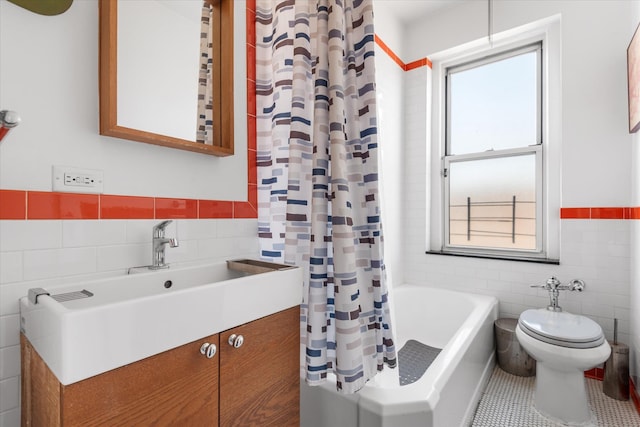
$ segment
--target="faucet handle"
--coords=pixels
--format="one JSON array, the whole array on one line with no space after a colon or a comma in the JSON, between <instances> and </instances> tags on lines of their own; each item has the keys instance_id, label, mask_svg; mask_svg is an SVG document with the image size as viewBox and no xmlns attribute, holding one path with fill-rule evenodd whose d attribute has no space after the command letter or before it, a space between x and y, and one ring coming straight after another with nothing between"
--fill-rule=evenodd
<instances>
[{"instance_id":1,"label":"faucet handle","mask_svg":"<svg viewBox=\"0 0 640 427\"><path fill-rule=\"evenodd\" d=\"M164 230L169 224L173 222L173 220L166 220L159 223L154 226L154 230Z\"/></svg>"},{"instance_id":2,"label":"faucet handle","mask_svg":"<svg viewBox=\"0 0 640 427\"><path fill-rule=\"evenodd\" d=\"M179 246L179 242L177 238L170 238L168 242L170 247L173 248L175 248Z\"/></svg>"}]
</instances>

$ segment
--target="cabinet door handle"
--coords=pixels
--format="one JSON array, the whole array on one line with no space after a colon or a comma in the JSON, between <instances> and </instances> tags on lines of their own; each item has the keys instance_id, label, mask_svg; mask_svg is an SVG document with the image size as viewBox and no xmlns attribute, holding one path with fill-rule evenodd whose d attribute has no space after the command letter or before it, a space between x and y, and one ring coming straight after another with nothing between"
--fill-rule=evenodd
<instances>
[{"instance_id":1,"label":"cabinet door handle","mask_svg":"<svg viewBox=\"0 0 640 427\"><path fill-rule=\"evenodd\" d=\"M242 346L244 342L244 336L240 335L233 334L229 336L228 341L229 345L235 347L233 348L238 348Z\"/></svg>"},{"instance_id":2,"label":"cabinet door handle","mask_svg":"<svg viewBox=\"0 0 640 427\"><path fill-rule=\"evenodd\" d=\"M217 351L217 348L215 344L203 343L200 349L200 353L210 359L214 357Z\"/></svg>"}]
</instances>

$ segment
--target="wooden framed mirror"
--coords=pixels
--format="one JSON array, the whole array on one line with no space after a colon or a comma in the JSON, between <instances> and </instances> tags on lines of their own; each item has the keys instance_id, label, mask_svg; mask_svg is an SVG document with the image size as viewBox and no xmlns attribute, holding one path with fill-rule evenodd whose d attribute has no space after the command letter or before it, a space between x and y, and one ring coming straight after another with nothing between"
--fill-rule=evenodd
<instances>
[{"instance_id":1,"label":"wooden framed mirror","mask_svg":"<svg viewBox=\"0 0 640 427\"><path fill-rule=\"evenodd\" d=\"M100 42L99 69L100 113L100 134L125 139L218 156L228 156L234 154L233 81L233 0L99 0ZM209 38L201 39L205 26L212 30ZM204 60L201 48L210 47ZM203 71L209 80L205 83Z\"/></svg>"}]
</instances>

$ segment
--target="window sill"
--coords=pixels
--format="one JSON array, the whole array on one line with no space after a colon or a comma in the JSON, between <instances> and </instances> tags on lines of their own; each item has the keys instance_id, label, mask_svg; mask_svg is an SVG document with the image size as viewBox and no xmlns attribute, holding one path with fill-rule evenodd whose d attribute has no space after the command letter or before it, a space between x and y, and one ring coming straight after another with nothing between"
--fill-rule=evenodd
<instances>
[{"instance_id":1,"label":"window sill","mask_svg":"<svg viewBox=\"0 0 640 427\"><path fill-rule=\"evenodd\" d=\"M509 261L528 262L533 263L546 264L559 265L560 263L559 259L539 258L516 257L512 257L497 255L486 255L466 253L454 252L432 251L426 251L425 253L429 255L437 255L452 256L474 258L488 259Z\"/></svg>"}]
</instances>

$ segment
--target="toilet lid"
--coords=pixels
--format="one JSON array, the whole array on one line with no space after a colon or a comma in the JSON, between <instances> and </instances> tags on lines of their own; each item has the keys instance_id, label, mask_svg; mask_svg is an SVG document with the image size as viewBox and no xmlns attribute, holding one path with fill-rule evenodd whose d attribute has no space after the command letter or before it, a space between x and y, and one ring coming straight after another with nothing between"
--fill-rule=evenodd
<instances>
[{"instance_id":1,"label":"toilet lid","mask_svg":"<svg viewBox=\"0 0 640 427\"><path fill-rule=\"evenodd\" d=\"M604 341L604 337L601 326L587 317L564 312L555 312L545 309L530 309L523 312L520 316L518 324L523 332L534 338L547 343L560 346L572 348L592 348L600 346Z\"/></svg>"}]
</instances>

